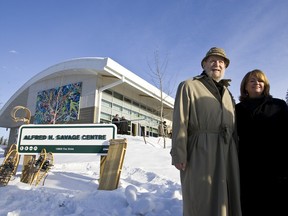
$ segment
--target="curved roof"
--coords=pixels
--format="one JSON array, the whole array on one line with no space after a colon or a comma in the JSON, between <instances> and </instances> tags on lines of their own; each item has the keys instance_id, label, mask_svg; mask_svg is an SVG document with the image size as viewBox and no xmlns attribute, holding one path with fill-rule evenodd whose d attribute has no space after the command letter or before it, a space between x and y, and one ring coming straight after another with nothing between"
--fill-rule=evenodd
<instances>
[{"instance_id":1,"label":"curved roof","mask_svg":"<svg viewBox=\"0 0 288 216\"><path fill-rule=\"evenodd\" d=\"M144 95L151 96L157 100L161 101L161 93L159 89L149 83L108 57L83 57L69 60L56 64L48 68L37 74L25 83L22 87L17 90L2 108L0 111L0 127L4 127L8 128L17 126L19 124L15 124L10 117L10 112L14 106L23 105L25 106L26 104L16 104L16 102L21 103L21 98L20 96L26 93L31 85L39 81L53 78L65 75L73 75L73 73L78 76L80 71L82 74L91 75L97 75L108 76L117 78L127 85L131 86L139 91ZM164 105L173 109L174 102L173 98L164 93L162 95ZM22 100L22 103L26 103L27 102Z\"/></svg>"}]
</instances>

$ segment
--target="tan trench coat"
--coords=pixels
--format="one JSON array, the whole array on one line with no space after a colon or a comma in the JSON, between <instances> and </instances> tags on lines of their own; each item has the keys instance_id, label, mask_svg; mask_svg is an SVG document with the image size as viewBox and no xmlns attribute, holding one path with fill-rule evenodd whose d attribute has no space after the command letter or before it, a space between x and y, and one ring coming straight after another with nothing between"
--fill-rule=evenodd
<instances>
[{"instance_id":1,"label":"tan trench coat","mask_svg":"<svg viewBox=\"0 0 288 216\"><path fill-rule=\"evenodd\" d=\"M173 129L171 154L172 158L172 164L183 162L187 162L185 171L180 171L182 189L183 205L183 215L188 216L241 216L240 197L240 189L238 159L235 137L235 127L234 104L228 90L225 86L222 98L218 92L216 86L210 78L206 78L210 83L213 88L208 89L203 83L198 80L204 77L199 75L198 77L181 83L178 88L174 106Z\"/></svg>"}]
</instances>

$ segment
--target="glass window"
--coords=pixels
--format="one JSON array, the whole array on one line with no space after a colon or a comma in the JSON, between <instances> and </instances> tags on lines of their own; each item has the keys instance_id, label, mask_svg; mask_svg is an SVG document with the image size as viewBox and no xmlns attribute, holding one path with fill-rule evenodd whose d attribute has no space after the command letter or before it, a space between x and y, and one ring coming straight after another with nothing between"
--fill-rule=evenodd
<instances>
[{"instance_id":1,"label":"glass window","mask_svg":"<svg viewBox=\"0 0 288 216\"><path fill-rule=\"evenodd\" d=\"M101 121L107 123L107 122L111 123L110 118L111 120L111 115L106 113L101 112L100 119L101 117Z\"/></svg>"},{"instance_id":2,"label":"glass window","mask_svg":"<svg viewBox=\"0 0 288 216\"><path fill-rule=\"evenodd\" d=\"M133 105L139 107L139 103L138 103L134 101L133 100Z\"/></svg>"},{"instance_id":3,"label":"glass window","mask_svg":"<svg viewBox=\"0 0 288 216\"><path fill-rule=\"evenodd\" d=\"M131 100L125 97L124 96L124 101L127 103L131 104Z\"/></svg>"},{"instance_id":4,"label":"glass window","mask_svg":"<svg viewBox=\"0 0 288 216\"><path fill-rule=\"evenodd\" d=\"M123 95L116 92L112 92L115 94L113 96L118 99L123 101Z\"/></svg>"},{"instance_id":5,"label":"glass window","mask_svg":"<svg viewBox=\"0 0 288 216\"><path fill-rule=\"evenodd\" d=\"M112 107L112 103L103 99L102 100L102 104L104 107L108 107L111 108Z\"/></svg>"},{"instance_id":6,"label":"glass window","mask_svg":"<svg viewBox=\"0 0 288 216\"><path fill-rule=\"evenodd\" d=\"M140 105L140 108L144 110L146 110L146 106L144 105Z\"/></svg>"},{"instance_id":7,"label":"glass window","mask_svg":"<svg viewBox=\"0 0 288 216\"><path fill-rule=\"evenodd\" d=\"M111 91L107 89L102 92L104 92L110 95L112 95L112 91Z\"/></svg>"},{"instance_id":8,"label":"glass window","mask_svg":"<svg viewBox=\"0 0 288 216\"><path fill-rule=\"evenodd\" d=\"M113 110L122 111L122 107L120 105L114 104L113 105Z\"/></svg>"},{"instance_id":9,"label":"glass window","mask_svg":"<svg viewBox=\"0 0 288 216\"><path fill-rule=\"evenodd\" d=\"M131 114L131 110L126 108L123 108L122 110L123 114L127 114L130 115Z\"/></svg>"}]
</instances>

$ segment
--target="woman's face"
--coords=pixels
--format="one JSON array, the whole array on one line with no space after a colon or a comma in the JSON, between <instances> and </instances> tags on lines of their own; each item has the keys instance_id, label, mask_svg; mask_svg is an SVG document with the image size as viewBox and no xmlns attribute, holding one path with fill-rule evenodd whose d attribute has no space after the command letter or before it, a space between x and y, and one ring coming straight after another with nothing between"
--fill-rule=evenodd
<instances>
[{"instance_id":1,"label":"woman's face","mask_svg":"<svg viewBox=\"0 0 288 216\"><path fill-rule=\"evenodd\" d=\"M263 93L265 85L263 80L260 79L253 75L249 78L247 83L245 87L246 92L247 91L250 98L255 98L260 97Z\"/></svg>"}]
</instances>

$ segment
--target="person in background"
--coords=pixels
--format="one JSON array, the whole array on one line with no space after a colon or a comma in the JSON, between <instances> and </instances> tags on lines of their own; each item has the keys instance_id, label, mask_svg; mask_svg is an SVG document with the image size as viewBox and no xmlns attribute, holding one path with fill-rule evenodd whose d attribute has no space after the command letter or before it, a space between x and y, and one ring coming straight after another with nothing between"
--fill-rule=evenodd
<instances>
[{"instance_id":1,"label":"person in background","mask_svg":"<svg viewBox=\"0 0 288 216\"><path fill-rule=\"evenodd\" d=\"M159 136L166 137L167 137L167 126L166 121L162 121L164 122L160 122L158 128L158 132Z\"/></svg>"},{"instance_id":2,"label":"person in background","mask_svg":"<svg viewBox=\"0 0 288 216\"><path fill-rule=\"evenodd\" d=\"M113 117L112 122L112 124L115 124L117 128L117 133L119 133L120 129L120 119L118 114L117 114Z\"/></svg>"},{"instance_id":3,"label":"person in background","mask_svg":"<svg viewBox=\"0 0 288 216\"><path fill-rule=\"evenodd\" d=\"M128 122L124 116L122 116L122 118L120 120L119 131L120 129L120 134L128 134Z\"/></svg>"},{"instance_id":4,"label":"person in background","mask_svg":"<svg viewBox=\"0 0 288 216\"><path fill-rule=\"evenodd\" d=\"M180 172L183 203L183 216L241 216L240 193L240 183L237 146L237 135L235 119L235 102L227 87L230 80L224 80L225 69L229 66L230 61L226 56L225 52L222 48L213 47L207 53L201 63L203 70L201 74L191 79L181 82L178 87L174 104L172 134L172 147L170 152L172 159L172 163Z\"/></svg>"},{"instance_id":5,"label":"person in background","mask_svg":"<svg viewBox=\"0 0 288 216\"><path fill-rule=\"evenodd\" d=\"M242 210L244 216L265 215L288 215L288 154L287 147L288 141L287 137L288 129L288 108L286 103L283 99L273 98L270 94L270 85L267 77L263 71L256 69L247 73L242 80L240 87L240 93L239 102L236 106L237 127L239 139L239 155L240 177L241 198Z\"/></svg>"},{"instance_id":6,"label":"person in background","mask_svg":"<svg viewBox=\"0 0 288 216\"><path fill-rule=\"evenodd\" d=\"M168 130L167 132L168 129L167 126L166 121L163 121L163 127L164 135L166 138L168 134Z\"/></svg>"}]
</instances>

